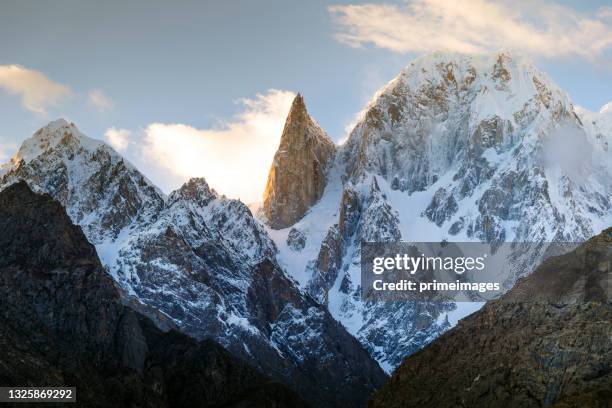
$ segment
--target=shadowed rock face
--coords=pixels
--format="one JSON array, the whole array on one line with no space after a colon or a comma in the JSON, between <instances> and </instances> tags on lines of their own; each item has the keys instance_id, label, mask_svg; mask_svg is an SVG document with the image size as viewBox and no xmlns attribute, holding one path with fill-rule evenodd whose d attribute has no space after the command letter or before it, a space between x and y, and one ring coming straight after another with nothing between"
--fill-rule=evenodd
<instances>
[{"instance_id":1,"label":"shadowed rock face","mask_svg":"<svg viewBox=\"0 0 612 408\"><path fill-rule=\"evenodd\" d=\"M248 365L232 356L214 341L198 342L174 330L163 333L147 318L122 304L119 291L98 260L95 249L86 239L80 228L72 224L64 209L48 195L39 195L32 192L24 182L9 186L0 196L0 321L0 386L76 386L78 403L83 406L150 407L269 407L306 406L295 394L283 385L271 382Z\"/></svg>"},{"instance_id":2,"label":"shadowed rock face","mask_svg":"<svg viewBox=\"0 0 612 408\"><path fill-rule=\"evenodd\" d=\"M519 280L513 289L498 300L490 302L480 311L459 322L458 326L421 351L406 359L369 403L368 407L487 407L491 406L524 407L554 406L559 407L608 407L612 397L612 307L610 299L610 267L612 260L612 227L567 254L549 258L528 277Z\"/></svg>"},{"instance_id":3,"label":"shadowed rock face","mask_svg":"<svg viewBox=\"0 0 612 408\"><path fill-rule=\"evenodd\" d=\"M386 379L383 371L360 345L325 309L301 291L276 262L276 247L264 228L242 202L221 197L202 179L192 179L166 197L136 169L108 146L84 135L72 124L60 120L51 123L26 140L15 159L0 168L0 191L23 179L33 191L48 193L63 206L73 222L81 227L88 240L95 245L102 264L123 293L122 302L148 317L163 331L173 327L198 340L212 339L238 358L273 379L289 386L316 407L361 406Z\"/></svg>"},{"instance_id":4,"label":"shadowed rock face","mask_svg":"<svg viewBox=\"0 0 612 408\"><path fill-rule=\"evenodd\" d=\"M302 96L298 94L294 100L285 124L279 147L275 155L269 174L266 189L264 195L264 211L272 228L281 229L290 226L303 217L307 210L320 199L326 185L326 166L335 153L335 145L327 135L309 115Z\"/></svg>"}]
</instances>

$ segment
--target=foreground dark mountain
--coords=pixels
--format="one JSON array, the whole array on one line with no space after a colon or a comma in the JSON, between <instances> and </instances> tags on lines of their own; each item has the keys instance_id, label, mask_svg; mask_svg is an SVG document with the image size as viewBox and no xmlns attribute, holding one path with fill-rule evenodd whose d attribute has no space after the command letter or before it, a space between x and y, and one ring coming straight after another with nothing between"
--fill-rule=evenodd
<instances>
[{"instance_id":1,"label":"foreground dark mountain","mask_svg":"<svg viewBox=\"0 0 612 408\"><path fill-rule=\"evenodd\" d=\"M245 363L235 358L214 341L198 342L176 331L162 332L147 318L122 304L119 291L98 260L95 249L86 239L80 228L73 225L62 207L48 195L34 194L24 182L11 186L0 194L0 321L0 386L76 386L78 405L108 407L272 407L305 406L298 396L281 384L271 382Z\"/></svg>"},{"instance_id":2,"label":"foreground dark mountain","mask_svg":"<svg viewBox=\"0 0 612 408\"><path fill-rule=\"evenodd\" d=\"M545 406L568 407L609 407L612 401L612 308L610 286L610 267L612 260L612 227L566 255L549 258L530 276L519 281L514 288L500 299L490 302L481 310L459 322L458 326L421 351L406 359L368 405L372 408L409 407L535 407Z\"/></svg>"},{"instance_id":3,"label":"foreground dark mountain","mask_svg":"<svg viewBox=\"0 0 612 408\"><path fill-rule=\"evenodd\" d=\"M276 262L276 246L243 203L220 196L202 179L192 179L166 197L133 166L106 144L83 135L74 124L58 120L41 129L25 141L11 162L0 168L0 190L24 179L34 191L46 192L63 205L73 222L81 227L87 238L95 247L102 263L127 297L158 311L182 331L200 340L210 338L218 342L233 354L272 378L285 383L314 405L324 407L363 405L385 378L383 371L355 339L324 308L302 292Z\"/></svg>"}]
</instances>

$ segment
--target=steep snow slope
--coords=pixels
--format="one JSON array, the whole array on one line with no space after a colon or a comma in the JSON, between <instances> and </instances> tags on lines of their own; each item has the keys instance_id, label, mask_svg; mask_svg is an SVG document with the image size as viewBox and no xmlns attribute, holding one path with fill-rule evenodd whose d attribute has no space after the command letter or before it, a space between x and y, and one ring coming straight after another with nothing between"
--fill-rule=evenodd
<instances>
[{"instance_id":1,"label":"steep snow slope","mask_svg":"<svg viewBox=\"0 0 612 408\"><path fill-rule=\"evenodd\" d=\"M592 112L580 107L576 107L576 111L582 122L585 130L586 130L589 136L595 140L597 145L604 151L608 151L612 144L612 102L609 102L602 107L599 112Z\"/></svg>"},{"instance_id":2,"label":"steep snow slope","mask_svg":"<svg viewBox=\"0 0 612 408\"><path fill-rule=\"evenodd\" d=\"M384 379L384 373L357 341L318 304L309 296L302 293L276 262L276 246L242 202L221 197L202 179L193 179L166 197L131 165L104 143L87 138L72 124L59 120L40 130L27 140L13 160L4 166L0 181L0 190L22 179L34 189L49 193L63 205L74 222L81 226L89 240L93 243L104 265L126 294L147 306L160 311L185 332L199 339L212 338L269 375L290 385L304 398L318 406L360 405Z\"/></svg>"},{"instance_id":3,"label":"steep snow slope","mask_svg":"<svg viewBox=\"0 0 612 408\"><path fill-rule=\"evenodd\" d=\"M611 154L585 129L575 113L569 97L526 59L502 53L478 57L448 53L435 53L416 59L374 97L346 143L338 150L323 197L304 217L290 228L269 233L279 248L279 260L312 295L327 305L332 314L346 326L387 370L394 368L407 355L422 347L482 304L364 303L360 300L359 243L363 241L483 241L495 246L508 241L542 243L554 241L582 242L612 222L612 199ZM509 264L509 287L517 277L531 271L545 251L545 245L535 254L516 254L517 261ZM291 229L302 232L306 245L300 252L292 248L285 242Z\"/></svg>"}]
</instances>

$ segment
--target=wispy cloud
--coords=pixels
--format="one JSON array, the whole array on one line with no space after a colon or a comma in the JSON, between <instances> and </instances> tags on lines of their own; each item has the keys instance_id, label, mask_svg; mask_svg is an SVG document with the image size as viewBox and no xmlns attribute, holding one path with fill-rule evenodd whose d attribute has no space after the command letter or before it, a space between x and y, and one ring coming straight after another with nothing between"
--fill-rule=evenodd
<instances>
[{"instance_id":1,"label":"wispy cloud","mask_svg":"<svg viewBox=\"0 0 612 408\"><path fill-rule=\"evenodd\" d=\"M20 97L23 107L38 114L46 115L48 107L55 106L65 98L71 94L71 90L67 86L54 82L42 73L19 65L0 65L0 87L9 93Z\"/></svg>"},{"instance_id":2,"label":"wispy cloud","mask_svg":"<svg viewBox=\"0 0 612 408\"><path fill-rule=\"evenodd\" d=\"M14 143L0 143L0 164L2 164L6 162L17 150L17 145Z\"/></svg>"},{"instance_id":3,"label":"wispy cloud","mask_svg":"<svg viewBox=\"0 0 612 408\"><path fill-rule=\"evenodd\" d=\"M139 143L132 143L129 149L136 154L138 165L157 183L165 190L173 189L191 177L204 176L211 186L230 197L239 198L248 203L260 201L265 185L269 168L278 145L286 117L294 96L292 92L273 89L264 94L259 94L253 99L243 99L239 101L243 109L232 120L221 123L217 128L199 129L183 124L153 123L144 130L144 139ZM112 132L107 136L115 138L117 133Z\"/></svg>"},{"instance_id":4,"label":"wispy cloud","mask_svg":"<svg viewBox=\"0 0 612 408\"><path fill-rule=\"evenodd\" d=\"M97 109L101 112L109 111L114 109L114 104L111 98L107 96L103 90L99 89L94 89L89 92L88 96L88 100L89 104Z\"/></svg>"},{"instance_id":5,"label":"wispy cloud","mask_svg":"<svg viewBox=\"0 0 612 408\"><path fill-rule=\"evenodd\" d=\"M537 56L552 57L577 56L591 60L605 57L612 48L612 7L603 7L592 13L583 13L568 7L544 1L506 0L493 2L488 0L413 0L395 4L334 5L328 9L338 29L336 39L355 48L370 44L400 53L415 52L426 52L438 49L470 53L483 53L505 48L518 49L525 53Z\"/></svg>"},{"instance_id":6,"label":"wispy cloud","mask_svg":"<svg viewBox=\"0 0 612 408\"><path fill-rule=\"evenodd\" d=\"M129 140L131 133L128 129L120 129L113 127L106 130L104 135L107 142L116 150L120 152L124 152L128 148L129 144Z\"/></svg>"}]
</instances>

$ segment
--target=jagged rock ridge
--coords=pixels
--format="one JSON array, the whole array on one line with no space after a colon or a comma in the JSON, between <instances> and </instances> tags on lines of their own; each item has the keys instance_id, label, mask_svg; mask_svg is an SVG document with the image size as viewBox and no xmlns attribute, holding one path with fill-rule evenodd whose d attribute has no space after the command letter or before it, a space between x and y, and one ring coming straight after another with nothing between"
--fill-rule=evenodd
<instances>
[{"instance_id":1,"label":"jagged rock ridge","mask_svg":"<svg viewBox=\"0 0 612 408\"><path fill-rule=\"evenodd\" d=\"M612 227L568 254L549 258L528 277L520 280L515 287L499 299L487 303L482 310L460 321L458 325L421 351L407 358L368 404L370 408L413 407L469 407L492 406L529 407L553 406L558 407L608 407L612 396L612 307L609 283L612 263Z\"/></svg>"},{"instance_id":2,"label":"jagged rock ridge","mask_svg":"<svg viewBox=\"0 0 612 408\"><path fill-rule=\"evenodd\" d=\"M166 197L131 165L104 143L85 138L72 123L57 121L42 129L24 143L19 155L3 169L0 178L0 190L24 179L33 190L49 193L63 205L74 222L81 225L87 237L94 245L105 267L121 288L125 296L153 309L186 333L198 339L211 338L274 379L290 385L305 399L319 406L338 406L363 403L371 392L385 379L384 373L361 346L324 308L302 293L276 262L276 245L242 202L221 197L202 179L193 179Z\"/></svg>"},{"instance_id":3,"label":"jagged rock ridge","mask_svg":"<svg viewBox=\"0 0 612 408\"><path fill-rule=\"evenodd\" d=\"M272 382L210 340L199 342L174 330L164 333L154 326L152 321L123 304L120 292L97 258L95 249L86 239L80 228L72 224L65 211L51 196L34 194L23 181L0 192L0 293L0 385L5 386L69 386L77 388L77 401L80 406L149 407L253 407L306 406L295 393L279 383Z\"/></svg>"},{"instance_id":4,"label":"jagged rock ridge","mask_svg":"<svg viewBox=\"0 0 612 408\"><path fill-rule=\"evenodd\" d=\"M323 193L326 183L326 172L328 164L335 154L335 145L327 135L310 116L307 111L302 95L298 94L294 100L287 118L278 149L271 166L265 191L263 208L268 221L272 228L279 229L289 226L299 220L314 203L318 201Z\"/></svg>"}]
</instances>

